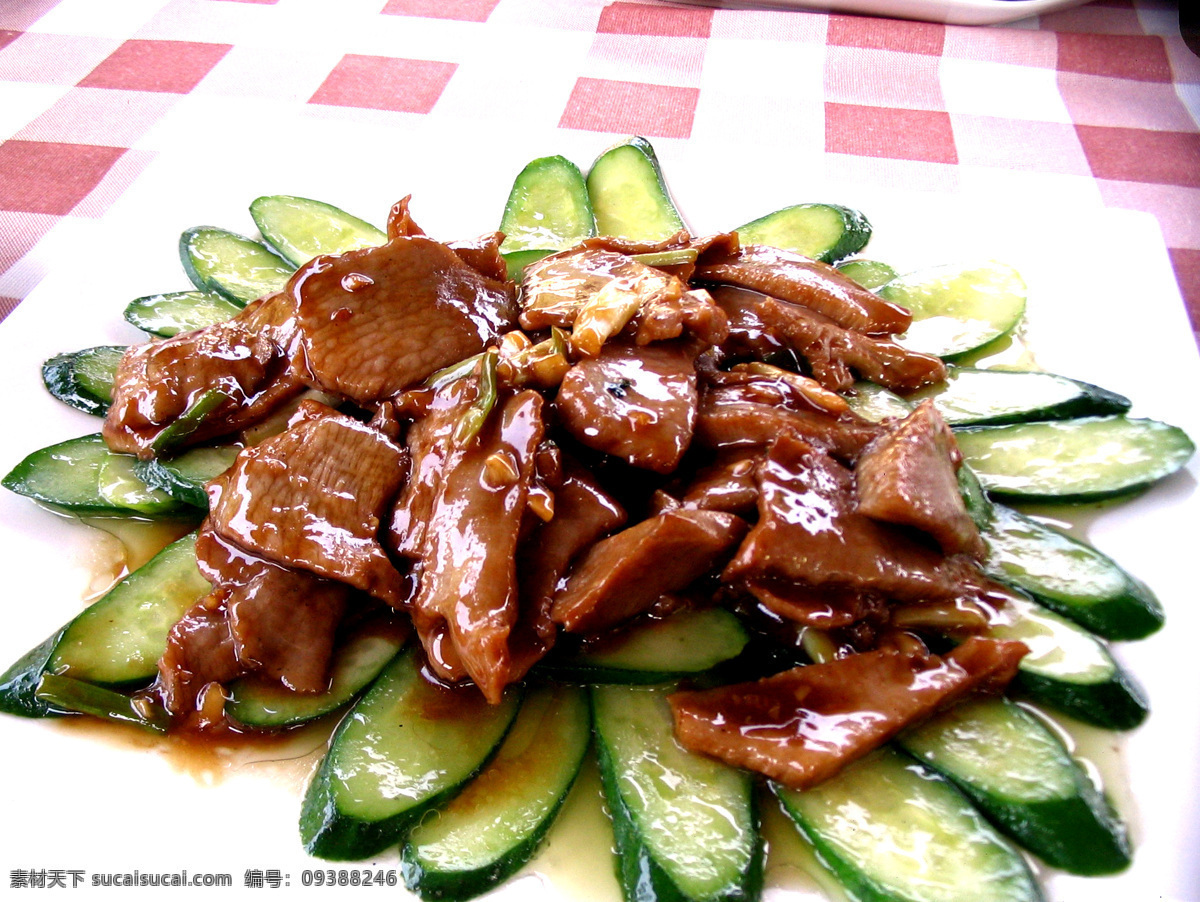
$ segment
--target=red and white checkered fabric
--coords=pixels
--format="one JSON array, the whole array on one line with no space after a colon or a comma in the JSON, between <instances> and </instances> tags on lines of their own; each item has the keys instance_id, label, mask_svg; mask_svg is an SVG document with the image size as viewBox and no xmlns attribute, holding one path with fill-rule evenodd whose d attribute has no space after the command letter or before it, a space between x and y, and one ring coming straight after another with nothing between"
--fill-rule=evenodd
<instances>
[{"instance_id":1,"label":"red and white checkered fabric","mask_svg":"<svg viewBox=\"0 0 1200 902\"><path fill-rule=\"evenodd\" d=\"M1106 206L1149 211L1160 223L1194 326L1200 332L1200 62L1180 38L1175 4L1158 0L1107 0L1007 26L967 27L812 12L731 10L626 0L150 0L114 4L80 0L8 0L0 5L0 318L16 306L45 273L36 248L64 218L97 220L154 159L196 138L177 123L221 109L266 102L279 120L409 125L416 116L459 127L475 122L686 141L719 157L737 143L835 184L873 184L958 194L1030 196L1078 215Z\"/></svg>"}]
</instances>

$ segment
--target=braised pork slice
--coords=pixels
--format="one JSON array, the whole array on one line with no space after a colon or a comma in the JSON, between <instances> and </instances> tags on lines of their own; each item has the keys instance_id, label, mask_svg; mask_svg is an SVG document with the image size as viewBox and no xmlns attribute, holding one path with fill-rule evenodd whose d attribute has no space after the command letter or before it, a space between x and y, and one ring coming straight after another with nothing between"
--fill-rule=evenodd
<instances>
[{"instance_id":1,"label":"braised pork slice","mask_svg":"<svg viewBox=\"0 0 1200 902\"><path fill-rule=\"evenodd\" d=\"M658 514L595 544L574 567L553 601L552 618L570 632L593 633L614 627L652 608L662 595L679 592L721 563L745 533L746 525L740 518L723 512L679 509Z\"/></svg>"},{"instance_id":2,"label":"braised pork slice","mask_svg":"<svg viewBox=\"0 0 1200 902\"><path fill-rule=\"evenodd\" d=\"M673 472L691 442L697 411L697 377L690 349L680 342L637 347L621 343L608 343L596 357L586 358L571 368L564 377L554 406L564 429L585 446L623 459L634 466L660 473Z\"/></svg>"},{"instance_id":3,"label":"braised pork slice","mask_svg":"<svg viewBox=\"0 0 1200 902\"><path fill-rule=\"evenodd\" d=\"M294 305L301 336L294 364L313 387L349 398L363 406L377 403L421 381L439 369L477 353L516 323L515 286L479 272L450 247L420 235L399 235L383 246L316 258L295 273L284 290Z\"/></svg>"},{"instance_id":4,"label":"braised pork slice","mask_svg":"<svg viewBox=\"0 0 1200 902\"><path fill-rule=\"evenodd\" d=\"M766 577L795 581L806 586L850 588L883 596L891 600L922 602L983 601L1000 605L1008 593L984 575L973 560L963 555L947 556L898 527L877 521L858 512L853 472L812 444L784 435L773 444L757 471L760 486L759 519L722 575L725 580L733 583Z\"/></svg>"},{"instance_id":5,"label":"braised pork slice","mask_svg":"<svg viewBox=\"0 0 1200 902\"><path fill-rule=\"evenodd\" d=\"M165 707L175 718L194 714L200 706L202 693L211 685L224 683L243 674L245 670L238 658L226 610L220 594L213 594L197 602L169 630L164 652L158 663L158 691ZM223 713L223 702L214 713L218 720Z\"/></svg>"},{"instance_id":6,"label":"braised pork slice","mask_svg":"<svg viewBox=\"0 0 1200 902\"><path fill-rule=\"evenodd\" d=\"M741 516L753 515L757 507L758 487L756 472L758 462L763 452L759 447L732 448L720 455L714 463L699 470L683 490L679 499L681 507L723 511Z\"/></svg>"},{"instance_id":7,"label":"braised pork slice","mask_svg":"<svg viewBox=\"0 0 1200 902\"><path fill-rule=\"evenodd\" d=\"M1010 681L1027 649L1022 643L971 638L943 657L886 650L855 654L823 664L803 666L758 681L698 691L677 692L668 697L673 712L676 738L687 748L766 775L794 789L807 789L836 774L848 764L877 748L903 730L973 692L999 692Z\"/></svg>"},{"instance_id":8,"label":"braised pork slice","mask_svg":"<svg viewBox=\"0 0 1200 902\"><path fill-rule=\"evenodd\" d=\"M208 392L216 390L225 395L219 406L209 412L187 438L188 445L234 433L261 420L303 391L305 385L290 368L289 359L297 334L288 301L280 294L253 302L231 320L150 343L131 347L123 356L114 378L113 399L103 426L104 437L110 449L149 458L156 438Z\"/></svg>"},{"instance_id":9,"label":"braised pork slice","mask_svg":"<svg viewBox=\"0 0 1200 902\"><path fill-rule=\"evenodd\" d=\"M863 287L831 266L788 251L762 245L743 245L733 254L718 248L711 249L698 261L694 276L697 281L723 283L755 290L779 299L809 308L845 328L869 335L903 334L911 324L911 314L904 308L887 301Z\"/></svg>"},{"instance_id":10,"label":"braised pork slice","mask_svg":"<svg viewBox=\"0 0 1200 902\"><path fill-rule=\"evenodd\" d=\"M838 392L853 386L855 373L865 379L903 393L943 381L946 376L945 364L938 358L908 349L887 338L876 337L845 328L819 312L745 289L721 286L711 289L712 297L730 318L730 335L725 349L733 357L749 352L760 355L773 349L787 348L809 363L814 378L827 388Z\"/></svg>"},{"instance_id":11,"label":"braised pork slice","mask_svg":"<svg viewBox=\"0 0 1200 902\"><path fill-rule=\"evenodd\" d=\"M967 510L958 486L956 472L962 461L954 435L930 400L925 400L907 417L890 428L863 451L855 467L859 512L875 519L916 528L932 536L947 554L964 553L982 561L986 554L986 546Z\"/></svg>"},{"instance_id":12,"label":"braised pork slice","mask_svg":"<svg viewBox=\"0 0 1200 902\"><path fill-rule=\"evenodd\" d=\"M837 586L811 587L786 580L767 578L753 578L746 580L744 587L765 609L788 621L816 629L829 630L848 626L886 609L886 601L877 595L854 588Z\"/></svg>"},{"instance_id":13,"label":"braised pork slice","mask_svg":"<svg viewBox=\"0 0 1200 902\"><path fill-rule=\"evenodd\" d=\"M771 390L761 383L750 385L729 384L706 387L700 395L694 438L705 446L718 449L766 447L781 435L789 435L823 447L842 460L853 461L862 450L881 433L880 427L849 412L835 415L798 401L789 393Z\"/></svg>"},{"instance_id":14,"label":"braised pork slice","mask_svg":"<svg viewBox=\"0 0 1200 902\"><path fill-rule=\"evenodd\" d=\"M533 660L514 657L511 639L520 613L516 573L516 552L534 475L536 454L544 434L541 396L533 391L519 392L496 407L475 437L464 442L456 427L479 391L475 378L464 378L439 391L428 416L412 426L408 439L414 469L412 480L398 502L392 522L391 540L397 554L410 560L419 585L409 608L418 634L438 675L453 682L470 677L490 702L499 703L506 685L521 677Z\"/></svg>"},{"instance_id":15,"label":"braised pork slice","mask_svg":"<svg viewBox=\"0 0 1200 902\"><path fill-rule=\"evenodd\" d=\"M408 593L404 579L390 561L379 541L381 519L406 478L409 464L403 450L377 430L314 402L304 402L288 430L240 453L230 469L209 484L210 518L213 530L223 538L270 561L354 586L393 606L402 605Z\"/></svg>"}]
</instances>

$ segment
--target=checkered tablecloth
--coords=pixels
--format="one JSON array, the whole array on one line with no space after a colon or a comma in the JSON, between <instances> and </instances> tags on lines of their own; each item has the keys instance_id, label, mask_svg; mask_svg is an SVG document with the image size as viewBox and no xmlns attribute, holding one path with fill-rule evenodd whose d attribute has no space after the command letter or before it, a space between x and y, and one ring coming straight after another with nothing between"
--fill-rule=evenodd
<instances>
[{"instance_id":1,"label":"checkered tablecloth","mask_svg":"<svg viewBox=\"0 0 1200 902\"><path fill-rule=\"evenodd\" d=\"M1157 218L1194 326L1200 328L1200 62L1180 37L1176 4L1156 0L1106 0L1005 26L969 27L814 12L737 10L626 0L121 0L2 0L0 9L0 318L13 310L55 265L38 250L64 221L96 223L159 155L169 155L197 136L178 124L191 115L211 123L215 113L266 103L275 117L411 129L414 121L625 135L633 133L709 149L717 160L805 167L813 178L941 193L1031 198L1048 215L1086 216L1089 210L1112 207L1147 211ZM222 134L218 120L206 139L247 142L247 153L270 137L259 134Z\"/></svg>"}]
</instances>

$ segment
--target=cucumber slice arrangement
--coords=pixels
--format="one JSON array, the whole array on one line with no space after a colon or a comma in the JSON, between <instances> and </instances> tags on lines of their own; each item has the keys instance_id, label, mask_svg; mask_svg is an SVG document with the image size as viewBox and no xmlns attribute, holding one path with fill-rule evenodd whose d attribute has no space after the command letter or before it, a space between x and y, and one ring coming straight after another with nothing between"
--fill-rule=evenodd
<instances>
[{"instance_id":1,"label":"cucumber slice arrangement","mask_svg":"<svg viewBox=\"0 0 1200 902\"><path fill-rule=\"evenodd\" d=\"M388 238L382 230L329 204L320 201L288 195L261 196L250 204L250 213L266 244L294 267L298 267L321 255L334 255L384 244Z\"/></svg>"},{"instance_id":2,"label":"cucumber slice arrangement","mask_svg":"<svg viewBox=\"0 0 1200 902\"><path fill-rule=\"evenodd\" d=\"M402 631L364 628L338 645L327 691L303 697L249 677L229 684L226 710L238 725L276 730L344 712L302 803L300 827L306 850L320 858L357 861L399 847L405 884L426 899L466 899L488 891L522 867L543 843L593 743L616 843L618 876L627 900L756 900L762 892L764 856L754 780L746 773L684 751L674 740L666 695L679 679L717 684L758 663L746 626L724 607L683 611L572 652L564 644L497 707L426 681ZM1005 605L989 634L1029 644L1016 685L1034 703L1111 730L1130 730L1147 716L1146 698L1103 641L1142 638L1162 626L1163 610L1149 589L1097 550L987 497L1086 502L1134 491L1177 471L1195 448L1175 426L1128 417L1129 399L1062 375L951 367L948 383L905 398L864 382L846 395L854 411L875 421L903 415L927 396L954 427L968 465L959 470L961 492L988 545L990 575L1027 594ZM1042 722L1007 699L964 703L902 736L886 748L805 793L771 787L797 828L856 900L1039 900L1040 891L1024 860L1001 832L1050 865L1079 874L1110 874L1129 863L1129 838L1107 800ZM165 713L144 697L172 624L211 588L197 569L192 535L168 546L0 676L0 710L32 717L83 713L157 732L166 727ZM916 314L906 344L953 360L1016 328L1025 310L1025 283L1004 264L941 268L900 276L888 265L858 257L872 233L864 214L838 205L809 203L779 209L737 229L743 242L780 246L826 262ZM228 320L247 303L282 288L294 270L316 256L384 243L383 231L322 201L272 194L250 204L262 241L207 226L186 231L179 242L184 269L198 290L139 297L124 310L127 322L162 337ZM517 176L501 219L504 254L514 280L526 264L597 234L652 244L685 228L650 142L634 137L601 154L586 177L565 157L537 158ZM169 456L168 440L149 461L111 453L97 434L35 451L4 478L4 487L78 516L198 518L207 507L206 483L230 467L239 447L197 447ZM100 347L54 357L43 372L50 393L83 411L104 414L122 347ZM652 266L691 262L669 253L638 258ZM178 439L205 413L199 407L167 439Z\"/></svg>"},{"instance_id":3,"label":"cucumber slice arrangement","mask_svg":"<svg viewBox=\"0 0 1200 902\"><path fill-rule=\"evenodd\" d=\"M592 705L601 778L613 821L620 879L626 899L687 900L717 902L756 899L762 880L762 854L752 781L747 773L685 750L674 741L671 712L665 696L671 687L642 688L599 686L592 688Z\"/></svg>"},{"instance_id":4,"label":"cucumber slice arrangement","mask_svg":"<svg viewBox=\"0 0 1200 902\"><path fill-rule=\"evenodd\" d=\"M519 281L524 267L551 253L569 248L596 234L596 220L587 186L578 167L562 156L552 156L537 159L528 164L515 179L503 212L499 229L505 236L500 249L508 264L510 278Z\"/></svg>"},{"instance_id":5,"label":"cucumber slice arrangement","mask_svg":"<svg viewBox=\"0 0 1200 902\"><path fill-rule=\"evenodd\" d=\"M373 856L396 842L424 812L450 798L478 772L498 748L520 705L515 692L499 705L488 705L477 692L448 689L435 685L421 676L421 661L414 651L397 657L342 720L305 797L300 818L301 837L308 852L319 857L336 860L359 860Z\"/></svg>"},{"instance_id":6,"label":"cucumber slice arrangement","mask_svg":"<svg viewBox=\"0 0 1200 902\"><path fill-rule=\"evenodd\" d=\"M231 319L242 309L242 305L217 292L194 290L155 294L137 298L125 308L124 317L130 324L152 335L166 337L201 328Z\"/></svg>"},{"instance_id":7,"label":"cucumber slice arrangement","mask_svg":"<svg viewBox=\"0 0 1200 902\"><path fill-rule=\"evenodd\" d=\"M913 349L941 357L955 357L980 348L1012 330L1022 318L1025 310L1027 291L1024 281L1012 267L996 262L965 266L949 265L922 270L895 278L878 290L883 297L910 310L914 321L901 343Z\"/></svg>"},{"instance_id":8,"label":"cucumber slice arrangement","mask_svg":"<svg viewBox=\"0 0 1200 902\"><path fill-rule=\"evenodd\" d=\"M112 388L116 370L125 350L123 346L100 346L58 355L46 361L42 369L43 383L50 394L61 401L86 413L103 416L112 402Z\"/></svg>"},{"instance_id":9,"label":"cucumber slice arrangement","mask_svg":"<svg viewBox=\"0 0 1200 902\"><path fill-rule=\"evenodd\" d=\"M834 263L863 249L870 239L871 225L861 212L841 205L809 203L790 206L768 214L737 228L741 243L767 245L791 251L822 262Z\"/></svg>"},{"instance_id":10,"label":"cucumber slice arrangement","mask_svg":"<svg viewBox=\"0 0 1200 902\"><path fill-rule=\"evenodd\" d=\"M593 208L598 234L625 238L636 241L652 242L665 240L686 227L672 199L655 152L646 139L634 137L605 151L593 164L587 176L586 185Z\"/></svg>"},{"instance_id":11,"label":"cucumber slice arrangement","mask_svg":"<svg viewBox=\"0 0 1200 902\"><path fill-rule=\"evenodd\" d=\"M1002 698L968 700L898 738L900 747L956 784L995 825L1050 865L1077 874L1094 875L1118 872L1130 864L1131 849L1125 827L1080 765L1045 724L1014 703Z\"/></svg>"},{"instance_id":12,"label":"cucumber slice arrangement","mask_svg":"<svg viewBox=\"0 0 1200 902\"><path fill-rule=\"evenodd\" d=\"M1141 490L1179 470L1194 455L1195 445L1182 429L1154 420L1117 416L993 426L968 427L957 430L958 444L966 460L990 493L1011 498L1065 502L1096 501Z\"/></svg>"},{"instance_id":13,"label":"cucumber slice arrangement","mask_svg":"<svg viewBox=\"0 0 1200 902\"><path fill-rule=\"evenodd\" d=\"M205 292L216 292L243 306L259 298L280 291L295 269L289 262L262 243L223 229L208 227L194 227L181 234L179 245L180 255L185 272L198 290Z\"/></svg>"},{"instance_id":14,"label":"cucumber slice arrangement","mask_svg":"<svg viewBox=\"0 0 1200 902\"><path fill-rule=\"evenodd\" d=\"M591 742L591 723L586 695L581 689L545 686L527 693L511 729L493 758L474 780L433 817L422 820L405 838L401 854L401 869L405 884L423 898L461 900L481 895L516 872L532 857L542 843L575 782Z\"/></svg>"},{"instance_id":15,"label":"cucumber slice arrangement","mask_svg":"<svg viewBox=\"0 0 1200 902\"><path fill-rule=\"evenodd\" d=\"M944 777L893 750L882 749L850 765L845 771L809 790L800 793L777 785L773 788L788 815L855 899L882 902L1033 902L1043 897L1022 855L992 828L967 798Z\"/></svg>"}]
</instances>

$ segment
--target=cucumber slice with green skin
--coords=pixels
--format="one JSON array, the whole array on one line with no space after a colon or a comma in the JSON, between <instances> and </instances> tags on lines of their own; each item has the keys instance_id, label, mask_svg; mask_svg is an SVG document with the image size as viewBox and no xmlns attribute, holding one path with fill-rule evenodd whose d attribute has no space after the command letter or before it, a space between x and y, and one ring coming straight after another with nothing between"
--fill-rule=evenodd
<instances>
[{"instance_id":1,"label":"cucumber slice with green skin","mask_svg":"<svg viewBox=\"0 0 1200 902\"><path fill-rule=\"evenodd\" d=\"M885 748L851 764L840 774L803 793L775 784L771 785L789 817L814 848L820 861L838 878L853 899L865 902L1033 902L1044 898L1023 857L987 823L974 806L948 780L898 752Z\"/></svg>"},{"instance_id":2,"label":"cucumber slice with green skin","mask_svg":"<svg viewBox=\"0 0 1200 902\"><path fill-rule=\"evenodd\" d=\"M1102 641L1079 625L1026 599L1013 596L998 611L998 621L989 628L987 635L998 639L1023 641L1031 651L1021 661L1015 683L1034 700L1081 720L1106 729L1129 730L1143 722L1149 711L1145 693L1116 661Z\"/></svg>"},{"instance_id":3,"label":"cucumber slice with green skin","mask_svg":"<svg viewBox=\"0 0 1200 902\"><path fill-rule=\"evenodd\" d=\"M0 678L0 710L37 718L54 712L51 707L37 697L38 684L43 674L54 674L89 683L108 685L135 685L149 681L157 672L157 663L164 651L169 630L197 600L212 592L210 584L201 575L196 563L195 538L191 533L167 546L147 563L123 579L100 599L89 606L54 636L22 658Z\"/></svg>"},{"instance_id":4,"label":"cucumber slice with green skin","mask_svg":"<svg viewBox=\"0 0 1200 902\"><path fill-rule=\"evenodd\" d=\"M878 423L890 418L902 418L911 413L912 405L902 397L877 384L868 382L859 382L843 395L853 412L866 419Z\"/></svg>"},{"instance_id":5,"label":"cucumber slice with green skin","mask_svg":"<svg viewBox=\"0 0 1200 902\"><path fill-rule=\"evenodd\" d=\"M173 457L139 460L134 466L135 473L146 485L164 492L183 503L204 510L209 506L205 485L232 466L241 448L237 446L196 447Z\"/></svg>"},{"instance_id":6,"label":"cucumber slice with green skin","mask_svg":"<svg viewBox=\"0 0 1200 902\"><path fill-rule=\"evenodd\" d=\"M987 569L995 577L1029 593L1040 603L1104 638L1112 640L1133 640L1143 638L1159 629L1165 620L1162 607L1148 587L1129 575L1114 561L1088 545L1002 505L994 505L992 518L982 533L989 550Z\"/></svg>"},{"instance_id":7,"label":"cucumber slice with green skin","mask_svg":"<svg viewBox=\"0 0 1200 902\"><path fill-rule=\"evenodd\" d=\"M505 236L500 249L508 264L510 278L520 280L524 267L551 253L569 248L596 234L596 222L584 177L576 165L562 156L551 156L533 160L516 177L501 218L500 230Z\"/></svg>"},{"instance_id":8,"label":"cucumber slice with green skin","mask_svg":"<svg viewBox=\"0 0 1200 902\"><path fill-rule=\"evenodd\" d=\"M752 780L749 774L682 748L673 737L673 720L666 697L673 687L637 688L599 685L591 690L594 728L602 782L613 823L619 876L626 899L647 902L727 902L757 899L761 891L763 850L759 835Z\"/></svg>"},{"instance_id":9,"label":"cucumber slice with green skin","mask_svg":"<svg viewBox=\"0 0 1200 902\"><path fill-rule=\"evenodd\" d=\"M262 728L278 728L292 726L315 719L342 707L366 688L399 653L407 638L407 631L385 626L368 626L348 639L336 652L331 667L329 688L320 694L302 694L291 691L274 681L244 678L233 681L227 688L226 713L243 725Z\"/></svg>"},{"instance_id":10,"label":"cucumber slice with green skin","mask_svg":"<svg viewBox=\"0 0 1200 902\"><path fill-rule=\"evenodd\" d=\"M354 250L379 246L387 242L387 234L375 226L336 207L320 201L288 195L261 196L251 203L250 212L266 243L288 262L298 267L321 255L338 255Z\"/></svg>"},{"instance_id":11,"label":"cucumber slice with green skin","mask_svg":"<svg viewBox=\"0 0 1200 902\"><path fill-rule=\"evenodd\" d=\"M838 270L865 288L875 290L897 278L898 274L892 267L883 262L867 259L855 259L842 262L837 265Z\"/></svg>"},{"instance_id":12,"label":"cucumber slice with green skin","mask_svg":"<svg viewBox=\"0 0 1200 902\"><path fill-rule=\"evenodd\" d=\"M738 618L721 607L681 611L661 620L648 621L637 625L592 649L545 665L545 670L556 679L591 684L650 684L702 673L741 654L750 637Z\"/></svg>"},{"instance_id":13,"label":"cucumber slice with green skin","mask_svg":"<svg viewBox=\"0 0 1200 902\"><path fill-rule=\"evenodd\" d=\"M587 176L586 183L595 216L597 234L620 237L635 241L654 242L667 239L686 227L670 195L656 155L651 144L642 137L632 137L625 142L610 148L594 162Z\"/></svg>"},{"instance_id":14,"label":"cucumber slice with green skin","mask_svg":"<svg viewBox=\"0 0 1200 902\"><path fill-rule=\"evenodd\" d=\"M1194 444L1182 429L1154 420L1113 416L992 426L964 427L955 430L958 443L965 458L990 494L1019 499L1071 502L1096 501L1133 492L1146 487L1183 467L1195 451Z\"/></svg>"},{"instance_id":15,"label":"cucumber slice with green skin","mask_svg":"<svg viewBox=\"0 0 1200 902\"><path fill-rule=\"evenodd\" d=\"M129 724L160 733L166 733L170 724L170 716L164 708L147 698L136 698L90 683L50 673L42 674L36 693L37 698L57 713L85 714L115 723Z\"/></svg>"},{"instance_id":16,"label":"cucumber slice with green skin","mask_svg":"<svg viewBox=\"0 0 1200 902\"><path fill-rule=\"evenodd\" d=\"M242 304L235 302L216 292L196 290L150 295L135 299L125 308L124 317L130 324L150 334L162 337L170 337L180 333L207 327L233 318L242 308Z\"/></svg>"},{"instance_id":17,"label":"cucumber slice with green skin","mask_svg":"<svg viewBox=\"0 0 1200 902\"><path fill-rule=\"evenodd\" d=\"M52 396L77 409L93 415L103 416L111 405L113 383L117 367L126 349L122 346L100 346L69 353L58 355L46 361L42 368L43 383Z\"/></svg>"},{"instance_id":18,"label":"cucumber slice with green skin","mask_svg":"<svg viewBox=\"0 0 1200 902\"><path fill-rule=\"evenodd\" d=\"M1078 875L1115 874L1129 865L1131 852L1125 827L1107 800L1054 734L1042 722L1011 701L1000 698L967 700L923 725L899 735L897 742L903 749L956 784L997 827L1048 864Z\"/></svg>"},{"instance_id":19,"label":"cucumber slice with green skin","mask_svg":"<svg viewBox=\"0 0 1200 902\"><path fill-rule=\"evenodd\" d=\"M216 227L194 227L182 233L179 244L181 261L187 275L198 290L216 292L244 306L254 300L281 290L296 268L261 242Z\"/></svg>"},{"instance_id":20,"label":"cucumber slice with green skin","mask_svg":"<svg viewBox=\"0 0 1200 902\"><path fill-rule=\"evenodd\" d=\"M402 846L401 871L406 886L425 899L463 900L482 894L508 878L532 858L551 827L579 773L591 739L591 725L586 694L578 688L543 687L527 693L516 719L495 757L464 789L434 816L423 820L410 833Z\"/></svg>"},{"instance_id":21,"label":"cucumber slice with green skin","mask_svg":"<svg viewBox=\"0 0 1200 902\"><path fill-rule=\"evenodd\" d=\"M5 488L43 503L83 516L167 516L182 513L186 508L169 495L147 486L135 476L136 457L111 452L98 433L52 445L34 452L17 465L2 481Z\"/></svg>"},{"instance_id":22,"label":"cucumber slice with green skin","mask_svg":"<svg viewBox=\"0 0 1200 902\"><path fill-rule=\"evenodd\" d=\"M828 263L833 263L859 251L868 244L871 234L871 226L865 215L858 211L841 205L809 203L786 207L768 214L735 229L743 245L766 245L795 252L812 259Z\"/></svg>"},{"instance_id":23,"label":"cucumber slice with green skin","mask_svg":"<svg viewBox=\"0 0 1200 902\"><path fill-rule=\"evenodd\" d=\"M1125 413L1132 407L1129 399L1092 384L1049 373L982 369L950 366L945 383L913 393L908 399L918 402L929 397L948 424L955 426L976 425L994 425L1041 420L1050 420Z\"/></svg>"},{"instance_id":24,"label":"cucumber slice with green skin","mask_svg":"<svg viewBox=\"0 0 1200 902\"><path fill-rule=\"evenodd\" d=\"M424 812L453 796L481 769L500 744L519 707L518 693L509 694L500 705L489 705L472 685L455 690L432 684L422 674L419 656L412 650L397 657L340 722L324 758L306 793L300 817L300 835L309 854L331 860L359 860L373 856L396 841Z\"/></svg>"},{"instance_id":25,"label":"cucumber slice with green skin","mask_svg":"<svg viewBox=\"0 0 1200 902\"><path fill-rule=\"evenodd\" d=\"M880 296L911 310L914 322L899 342L910 349L942 357L954 357L983 346L1010 331L1021 319L1025 310L1027 291L1024 281L1012 267L995 261L979 265L967 266L948 265L922 270L894 279L879 289Z\"/></svg>"}]
</instances>

